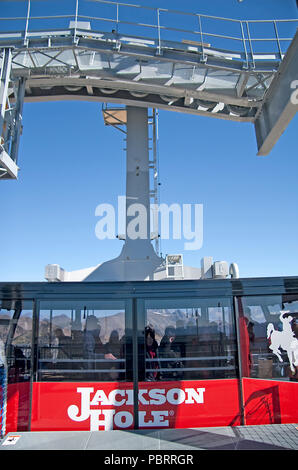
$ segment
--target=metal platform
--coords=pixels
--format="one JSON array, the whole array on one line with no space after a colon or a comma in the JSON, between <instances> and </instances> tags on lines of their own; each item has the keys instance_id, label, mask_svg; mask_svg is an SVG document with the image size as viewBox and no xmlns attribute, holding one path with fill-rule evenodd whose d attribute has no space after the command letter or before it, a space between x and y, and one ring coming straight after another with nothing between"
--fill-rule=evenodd
<instances>
[{"instance_id":1,"label":"metal platform","mask_svg":"<svg viewBox=\"0 0 298 470\"><path fill-rule=\"evenodd\" d=\"M51 9L51 2L28 1L18 2L18 14L6 7L11 14L0 18L0 65L1 69L0 94L0 154L6 151L4 164L0 161L0 178L17 178L17 158L23 102L34 102L56 100L84 100L162 109L255 124L259 151L260 155L267 155L297 111L298 106L291 102L292 84L297 77L297 63L298 35L294 38L298 24L298 19L258 21L239 20L115 2L97 0L84 2L64 0L60 11ZM278 112L281 119L275 118Z\"/></svg>"},{"instance_id":2,"label":"metal platform","mask_svg":"<svg viewBox=\"0 0 298 470\"><path fill-rule=\"evenodd\" d=\"M0 443L0 450L121 450L125 451L134 450L145 450L160 451L164 450L175 451L221 450L298 450L298 424L274 424L267 425L232 427L215 427L184 429L121 431L105 431L91 432L87 431L51 432L21 432L9 433Z\"/></svg>"}]
</instances>

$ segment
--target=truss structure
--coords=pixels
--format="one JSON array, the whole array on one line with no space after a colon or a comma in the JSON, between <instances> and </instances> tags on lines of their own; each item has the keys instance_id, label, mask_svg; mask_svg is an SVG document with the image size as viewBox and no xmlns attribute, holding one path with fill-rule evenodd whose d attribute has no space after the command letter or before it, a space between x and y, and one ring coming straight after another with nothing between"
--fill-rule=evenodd
<instances>
[{"instance_id":1,"label":"truss structure","mask_svg":"<svg viewBox=\"0 0 298 470\"><path fill-rule=\"evenodd\" d=\"M298 75L297 67L298 39L296 32L298 19L258 21L243 21L100 0L92 1L64 1L62 5L75 7L72 14L33 15L36 4L41 3L45 9L48 2L43 2L27 0L19 3L28 7L24 16L0 18L0 61L1 71L0 94L0 152L0 178L16 178L18 145L22 127L22 108L24 102L76 99L168 110L228 120L253 123L256 127L259 154L263 155L269 152L297 110L297 105L291 104L290 97L293 90L288 86ZM277 111L282 119L271 119ZM83 10L87 5L92 13L85 14ZM131 21L137 11L139 21ZM273 86L275 91L273 99L271 91Z\"/></svg>"}]
</instances>

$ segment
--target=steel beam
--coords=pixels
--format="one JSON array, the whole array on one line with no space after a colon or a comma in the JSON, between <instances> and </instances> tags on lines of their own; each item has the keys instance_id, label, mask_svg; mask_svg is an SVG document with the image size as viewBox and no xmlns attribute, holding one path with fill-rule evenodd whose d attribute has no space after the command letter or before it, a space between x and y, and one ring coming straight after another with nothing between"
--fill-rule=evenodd
<instances>
[{"instance_id":1,"label":"steel beam","mask_svg":"<svg viewBox=\"0 0 298 470\"><path fill-rule=\"evenodd\" d=\"M268 155L295 115L298 110L298 105L293 98L293 85L294 81L298 80L298 30L295 36L280 67L265 96L265 101L258 117L255 122L255 127L258 149L258 155L263 156Z\"/></svg>"},{"instance_id":2,"label":"steel beam","mask_svg":"<svg viewBox=\"0 0 298 470\"><path fill-rule=\"evenodd\" d=\"M3 131L8 95L8 86L10 77L12 60L12 54L10 48L5 48L3 51L3 55L2 66L0 72L0 138L1 138Z\"/></svg>"},{"instance_id":3,"label":"steel beam","mask_svg":"<svg viewBox=\"0 0 298 470\"><path fill-rule=\"evenodd\" d=\"M12 79L12 50L7 48L3 50L2 65L0 75L0 178L5 179L16 179L18 172L17 160L19 144L22 126L22 114L25 91L26 78ZM14 95L9 95L9 83L13 80Z\"/></svg>"},{"instance_id":4,"label":"steel beam","mask_svg":"<svg viewBox=\"0 0 298 470\"><path fill-rule=\"evenodd\" d=\"M4 150L2 145L0 145L0 178L5 179L16 179L18 174L19 169L15 163L10 157L5 150Z\"/></svg>"},{"instance_id":5,"label":"steel beam","mask_svg":"<svg viewBox=\"0 0 298 470\"><path fill-rule=\"evenodd\" d=\"M10 156L12 160L16 163L18 158L18 152L22 127L22 119L23 109L25 90L26 80L22 77L18 82L18 87L16 97L15 107L14 114L14 130L12 134L12 139L10 151Z\"/></svg>"},{"instance_id":6,"label":"steel beam","mask_svg":"<svg viewBox=\"0 0 298 470\"><path fill-rule=\"evenodd\" d=\"M45 76L44 78L30 76L27 80L27 88L25 98L25 102L50 101L52 93L50 89L45 89L45 87L85 87L92 86L94 95L94 90L105 88L130 92L139 92L143 94L160 95L170 96L176 98L190 99L190 98L223 103L238 106L250 108L260 108L263 102L254 98L233 96L233 91L229 92L217 89L209 90L194 90L171 85L156 84L148 82L137 82L130 80L117 77L111 74L105 73L103 76L99 71L96 78L89 75L87 78L69 77L49 77ZM30 89L30 94L27 90ZM83 95L87 93L82 92Z\"/></svg>"}]
</instances>

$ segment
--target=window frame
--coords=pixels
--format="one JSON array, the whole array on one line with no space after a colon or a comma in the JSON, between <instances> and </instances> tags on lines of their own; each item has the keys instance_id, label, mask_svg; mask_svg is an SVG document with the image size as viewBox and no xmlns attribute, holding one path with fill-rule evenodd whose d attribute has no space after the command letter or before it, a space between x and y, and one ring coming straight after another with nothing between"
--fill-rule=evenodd
<instances>
[{"instance_id":1,"label":"window frame","mask_svg":"<svg viewBox=\"0 0 298 470\"><path fill-rule=\"evenodd\" d=\"M190 308L192 307L186 307L185 304L198 304L195 308L199 308L200 303L205 303L207 308L223 308L228 307L230 310L229 314L231 322L230 327L233 334L232 337L228 336L228 341L233 341L234 349L230 354L233 359L234 365L230 370L234 372L231 377L214 377L198 378L184 377L178 380L188 381L195 380L210 380L214 379L218 380L231 378L235 379L239 379L239 356L237 346L237 337L236 322L233 299L233 296L227 295L210 296L206 295L198 296L194 295L184 296L171 296L167 295L150 297L137 298L138 312L138 350L139 364L138 368L139 372L139 381L146 381L146 361L151 360L146 358L145 336L144 331L147 324L147 312L151 307L147 305L167 303L175 305L180 304L185 306L175 308ZM213 366L207 367L187 368L187 366L180 370L189 369L188 372L192 372L208 370L211 372L215 370ZM181 363L183 360L190 361L195 360L195 357L181 358ZM209 361L218 359L218 356L209 357ZM223 355L220 360L227 359L228 356ZM163 381L172 381L172 379L165 378ZM158 361L163 362L167 360L162 358ZM202 356L199 360L208 360ZM221 306L216 305L220 302L224 304ZM162 372L165 369L161 367ZM215 369L224 369L218 368Z\"/></svg>"}]
</instances>

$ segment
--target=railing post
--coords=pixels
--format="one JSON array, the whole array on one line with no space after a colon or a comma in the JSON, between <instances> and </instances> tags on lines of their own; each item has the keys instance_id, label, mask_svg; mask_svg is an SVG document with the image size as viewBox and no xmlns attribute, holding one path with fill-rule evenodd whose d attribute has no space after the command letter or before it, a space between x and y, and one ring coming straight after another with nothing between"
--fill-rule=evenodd
<instances>
[{"instance_id":1,"label":"railing post","mask_svg":"<svg viewBox=\"0 0 298 470\"><path fill-rule=\"evenodd\" d=\"M245 54L246 60L246 66L247 70L249 68L248 55L247 51L245 35L244 36L243 24L241 20L240 23L242 36L242 40Z\"/></svg>"},{"instance_id":2,"label":"railing post","mask_svg":"<svg viewBox=\"0 0 298 470\"><path fill-rule=\"evenodd\" d=\"M116 31L118 35L118 31L119 17L119 5L117 2L116 7Z\"/></svg>"},{"instance_id":3,"label":"railing post","mask_svg":"<svg viewBox=\"0 0 298 470\"><path fill-rule=\"evenodd\" d=\"M79 0L76 0L75 18L74 33L74 40L73 38L75 45L77 42L77 36L76 38L77 30L78 14L78 4Z\"/></svg>"},{"instance_id":4,"label":"railing post","mask_svg":"<svg viewBox=\"0 0 298 470\"><path fill-rule=\"evenodd\" d=\"M161 41L160 24L160 10L158 7L157 11L157 15L158 31L158 55L161 55Z\"/></svg>"},{"instance_id":5,"label":"railing post","mask_svg":"<svg viewBox=\"0 0 298 470\"><path fill-rule=\"evenodd\" d=\"M281 61L283 59L282 54L283 56L281 46L279 38L278 31L277 27L276 20L274 20L274 27L277 41L278 47L280 58Z\"/></svg>"},{"instance_id":6,"label":"railing post","mask_svg":"<svg viewBox=\"0 0 298 470\"><path fill-rule=\"evenodd\" d=\"M31 0L28 0L27 14L26 21L24 37L24 45L27 46L28 44L27 36L28 32L29 21L31 5Z\"/></svg>"},{"instance_id":7,"label":"railing post","mask_svg":"<svg viewBox=\"0 0 298 470\"><path fill-rule=\"evenodd\" d=\"M252 63L253 64L252 67L255 68L255 63L253 53L253 48L251 39L249 25L247 20L246 23L247 29L249 44L250 44L250 48Z\"/></svg>"},{"instance_id":8,"label":"railing post","mask_svg":"<svg viewBox=\"0 0 298 470\"><path fill-rule=\"evenodd\" d=\"M201 17L202 16L198 15L198 20L200 29L201 45L201 50L202 56L201 58L202 62L206 62L207 58L205 55L204 48L204 39L202 27Z\"/></svg>"}]
</instances>

